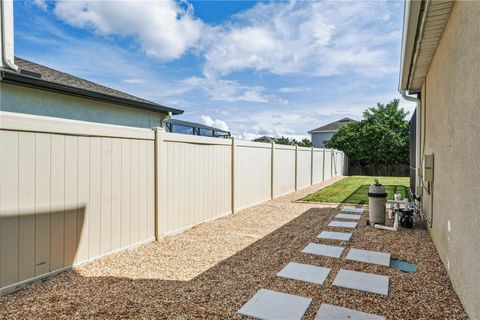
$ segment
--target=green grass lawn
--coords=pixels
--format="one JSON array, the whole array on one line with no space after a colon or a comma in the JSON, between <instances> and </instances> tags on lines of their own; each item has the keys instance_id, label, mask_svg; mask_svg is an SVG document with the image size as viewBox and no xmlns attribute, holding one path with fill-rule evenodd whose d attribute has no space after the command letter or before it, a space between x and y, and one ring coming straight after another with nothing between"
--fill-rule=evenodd
<instances>
[{"instance_id":1,"label":"green grass lawn","mask_svg":"<svg viewBox=\"0 0 480 320\"><path fill-rule=\"evenodd\" d=\"M409 185L409 177L383 177L361 176L351 176L343 179L302 199L304 201L309 201L335 203L356 204L368 204L368 190L371 184L373 184L375 179L378 179L380 183L384 185L389 199L393 199L393 195L397 192L402 194L402 199L408 196L407 188Z\"/></svg>"}]
</instances>

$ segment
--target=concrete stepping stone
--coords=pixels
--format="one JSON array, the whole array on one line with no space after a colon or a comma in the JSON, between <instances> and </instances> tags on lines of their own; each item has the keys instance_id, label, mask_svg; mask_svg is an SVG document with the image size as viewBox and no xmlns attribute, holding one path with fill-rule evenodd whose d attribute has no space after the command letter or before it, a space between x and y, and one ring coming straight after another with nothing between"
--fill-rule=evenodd
<instances>
[{"instance_id":1,"label":"concrete stepping stone","mask_svg":"<svg viewBox=\"0 0 480 320\"><path fill-rule=\"evenodd\" d=\"M331 269L329 268L321 267L308 264L304 264L292 262L289 262L276 276L317 284L323 284L329 273Z\"/></svg>"},{"instance_id":2,"label":"concrete stepping stone","mask_svg":"<svg viewBox=\"0 0 480 320\"><path fill-rule=\"evenodd\" d=\"M312 299L276 291L265 289L261 289L246 303L245 303L237 313L244 316L260 319L282 319L301 320L312 300Z\"/></svg>"},{"instance_id":3,"label":"concrete stepping stone","mask_svg":"<svg viewBox=\"0 0 480 320\"><path fill-rule=\"evenodd\" d=\"M388 295L389 277L387 276L373 274L342 269L341 268L333 282L333 285L340 287L352 289L373 293L384 295Z\"/></svg>"},{"instance_id":4,"label":"concrete stepping stone","mask_svg":"<svg viewBox=\"0 0 480 320\"><path fill-rule=\"evenodd\" d=\"M381 265L386 266L390 266L390 260L391 256L390 253L373 251L351 248L348 253L346 257L347 260L351 260L369 263Z\"/></svg>"},{"instance_id":5,"label":"concrete stepping stone","mask_svg":"<svg viewBox=\"0 0 480 320\"><path fill-rule=\"evenodd\" d=\"M341 211L344 212L359 213L363 213L364 211L364 209L360 208L342 208Z\"/></svg>"},{"instance_id":6,"label":"concrete stepping stone","mask_svg":"<svg viewBox=\"0 0 480 320\"><path fill-rule=\"evenodd\" d=\"M328 225L328 226L333 227L353 228L356 228L357 224L357 222L352 222L342 221L332 220Z\"/></svg>"},{"instance_id":7,"label":"concrete stepping stone","mask_svg":"<svg viewBox=\"0 0 480 320\"><path fill-rule=\"evenodd\" d=\"M352 233L342 232L327 231L323 231L316 237L322 239L327 239L338 240L347 241L351 239Z\"/></svg>"},{"instance_id":8,"label":"concrete stepping stone","mask_svg":"<svg viewBox=\"0 0 480 320\"><path fill-rule=\"evenodd\" d=\"M316 315L315 320L333 320L331 319L340 320L386 320L385 316L374 315L376 314L371 314L333 305L327 304L322 303Z\"/></svg>"},{"instance_id":9,"label":"concrete stepping stone","mask_svg":"<svg viewBox=\"0 0 480 320\"><path fill-rule=\"evenodd\" d=\"M302 252L321 256L326 256L331 257L338 258L340 257L342 253L344 248L342 247L326 245L322 244L311 243L306 247L304 248Z\"/></svg>"},{"instance_id":10,"label":"concrete stepping stone","mask_svg":"<svg viewBox=\"0 0 480 320\"><path fill-rule=\"evenodd\" d=\"M335 216L335 218L346 219L355 220L359 220L361 217L361 215L349 214L344 214L340 213Z\"/></svg>"}]
</instances>

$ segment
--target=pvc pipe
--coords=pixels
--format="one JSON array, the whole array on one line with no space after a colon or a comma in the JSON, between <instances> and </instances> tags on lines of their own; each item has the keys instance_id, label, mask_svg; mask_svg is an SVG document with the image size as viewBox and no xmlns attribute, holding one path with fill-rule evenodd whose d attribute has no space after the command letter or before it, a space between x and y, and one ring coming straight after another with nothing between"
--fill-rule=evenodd
<instances>
[{"instance_id":1,"label":"pvc pipe","mask_svg":"<svg viewBox=\"0 0 480 320\"><path fill-rule=\"evenodd\" d=\"M395 213L394 222L394 226L392 227L388 227L384 225L376 224L374 226L375 228L390 231L398 231L398 213Z\"/></svg>"}]
</instances>

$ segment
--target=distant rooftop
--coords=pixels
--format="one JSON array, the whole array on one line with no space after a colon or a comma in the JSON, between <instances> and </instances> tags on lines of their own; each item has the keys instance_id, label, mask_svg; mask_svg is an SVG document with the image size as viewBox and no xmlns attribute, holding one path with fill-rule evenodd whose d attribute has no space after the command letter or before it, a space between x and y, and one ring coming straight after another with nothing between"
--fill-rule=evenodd
<instances>
[{"instance_id":1,"label":"distant rooftop","mask_svg":"<svg viewBox=\"0 0 480 320\"><path fill-rule=\"evenodd\" d=\"M52 91L60 92L92 99L116 103L132 107L165 113L180 114L184 112L181 110L167 107L126 93L59 71L15 56L15 63L20 69L20 73L2 70L2 81Z\"/></svg>"},{"instance_id":2,"label":"distant rooftop","mask_svg":"<svg viewBox=\"0 0 480 320\"><path fill-rule=\"evenodd\" d=\"M338 131L340 127L352 122L356 122L357 121L349 118L344 118L339 120L325 125L309 131L308 134L314 133L329 132Z\"/></svg>"},{"instance_id":3,"label":"distant rooftop","mask_svg":"<svg viewBox=\"0 0 480 320\"><path fill-rule=\"evenodd\" d=\"M275 138L266 136L262 136L262 137L257 138L252 141L257 142L261 142L270 143L275 142L278 140Z\"/></svg>"}]
</instances>

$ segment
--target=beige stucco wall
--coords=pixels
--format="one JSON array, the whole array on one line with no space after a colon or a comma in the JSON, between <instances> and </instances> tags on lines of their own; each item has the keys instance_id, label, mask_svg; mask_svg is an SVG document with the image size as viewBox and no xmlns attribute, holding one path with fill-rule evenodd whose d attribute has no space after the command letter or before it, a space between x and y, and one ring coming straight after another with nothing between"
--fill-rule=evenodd
<instances>
[{"instance_id":1,"label":"beige stucco wall","mask_svg":"<svg viewBox=\"0 0 480 320\"><path fill-rule=\"evenodd\" d=\"M480 319L480 18L480 3L473 1L457 1L454 6L449 21L431 65L422 89L422 141L424 153L434 155L434 181L428 194L428 188L424 188L424 208L432 223L430 231L440 256L448 271L454 288L459 296L467 312L472 319Z\"/></svg>"},{"instance_id":2,"label":"beige stucco wall","mask_svg":"<svg viewBox=\"0 0 480 320\"><path fill-rule=\"evenodd\" d=\"M45 116L85 121L144 128L150 128L160 126L161 120L161 114L153 112L111 103L104 102L58 93L9 84L0 83L0 110L4 111Z\"/></svg>"}]
</instances>

